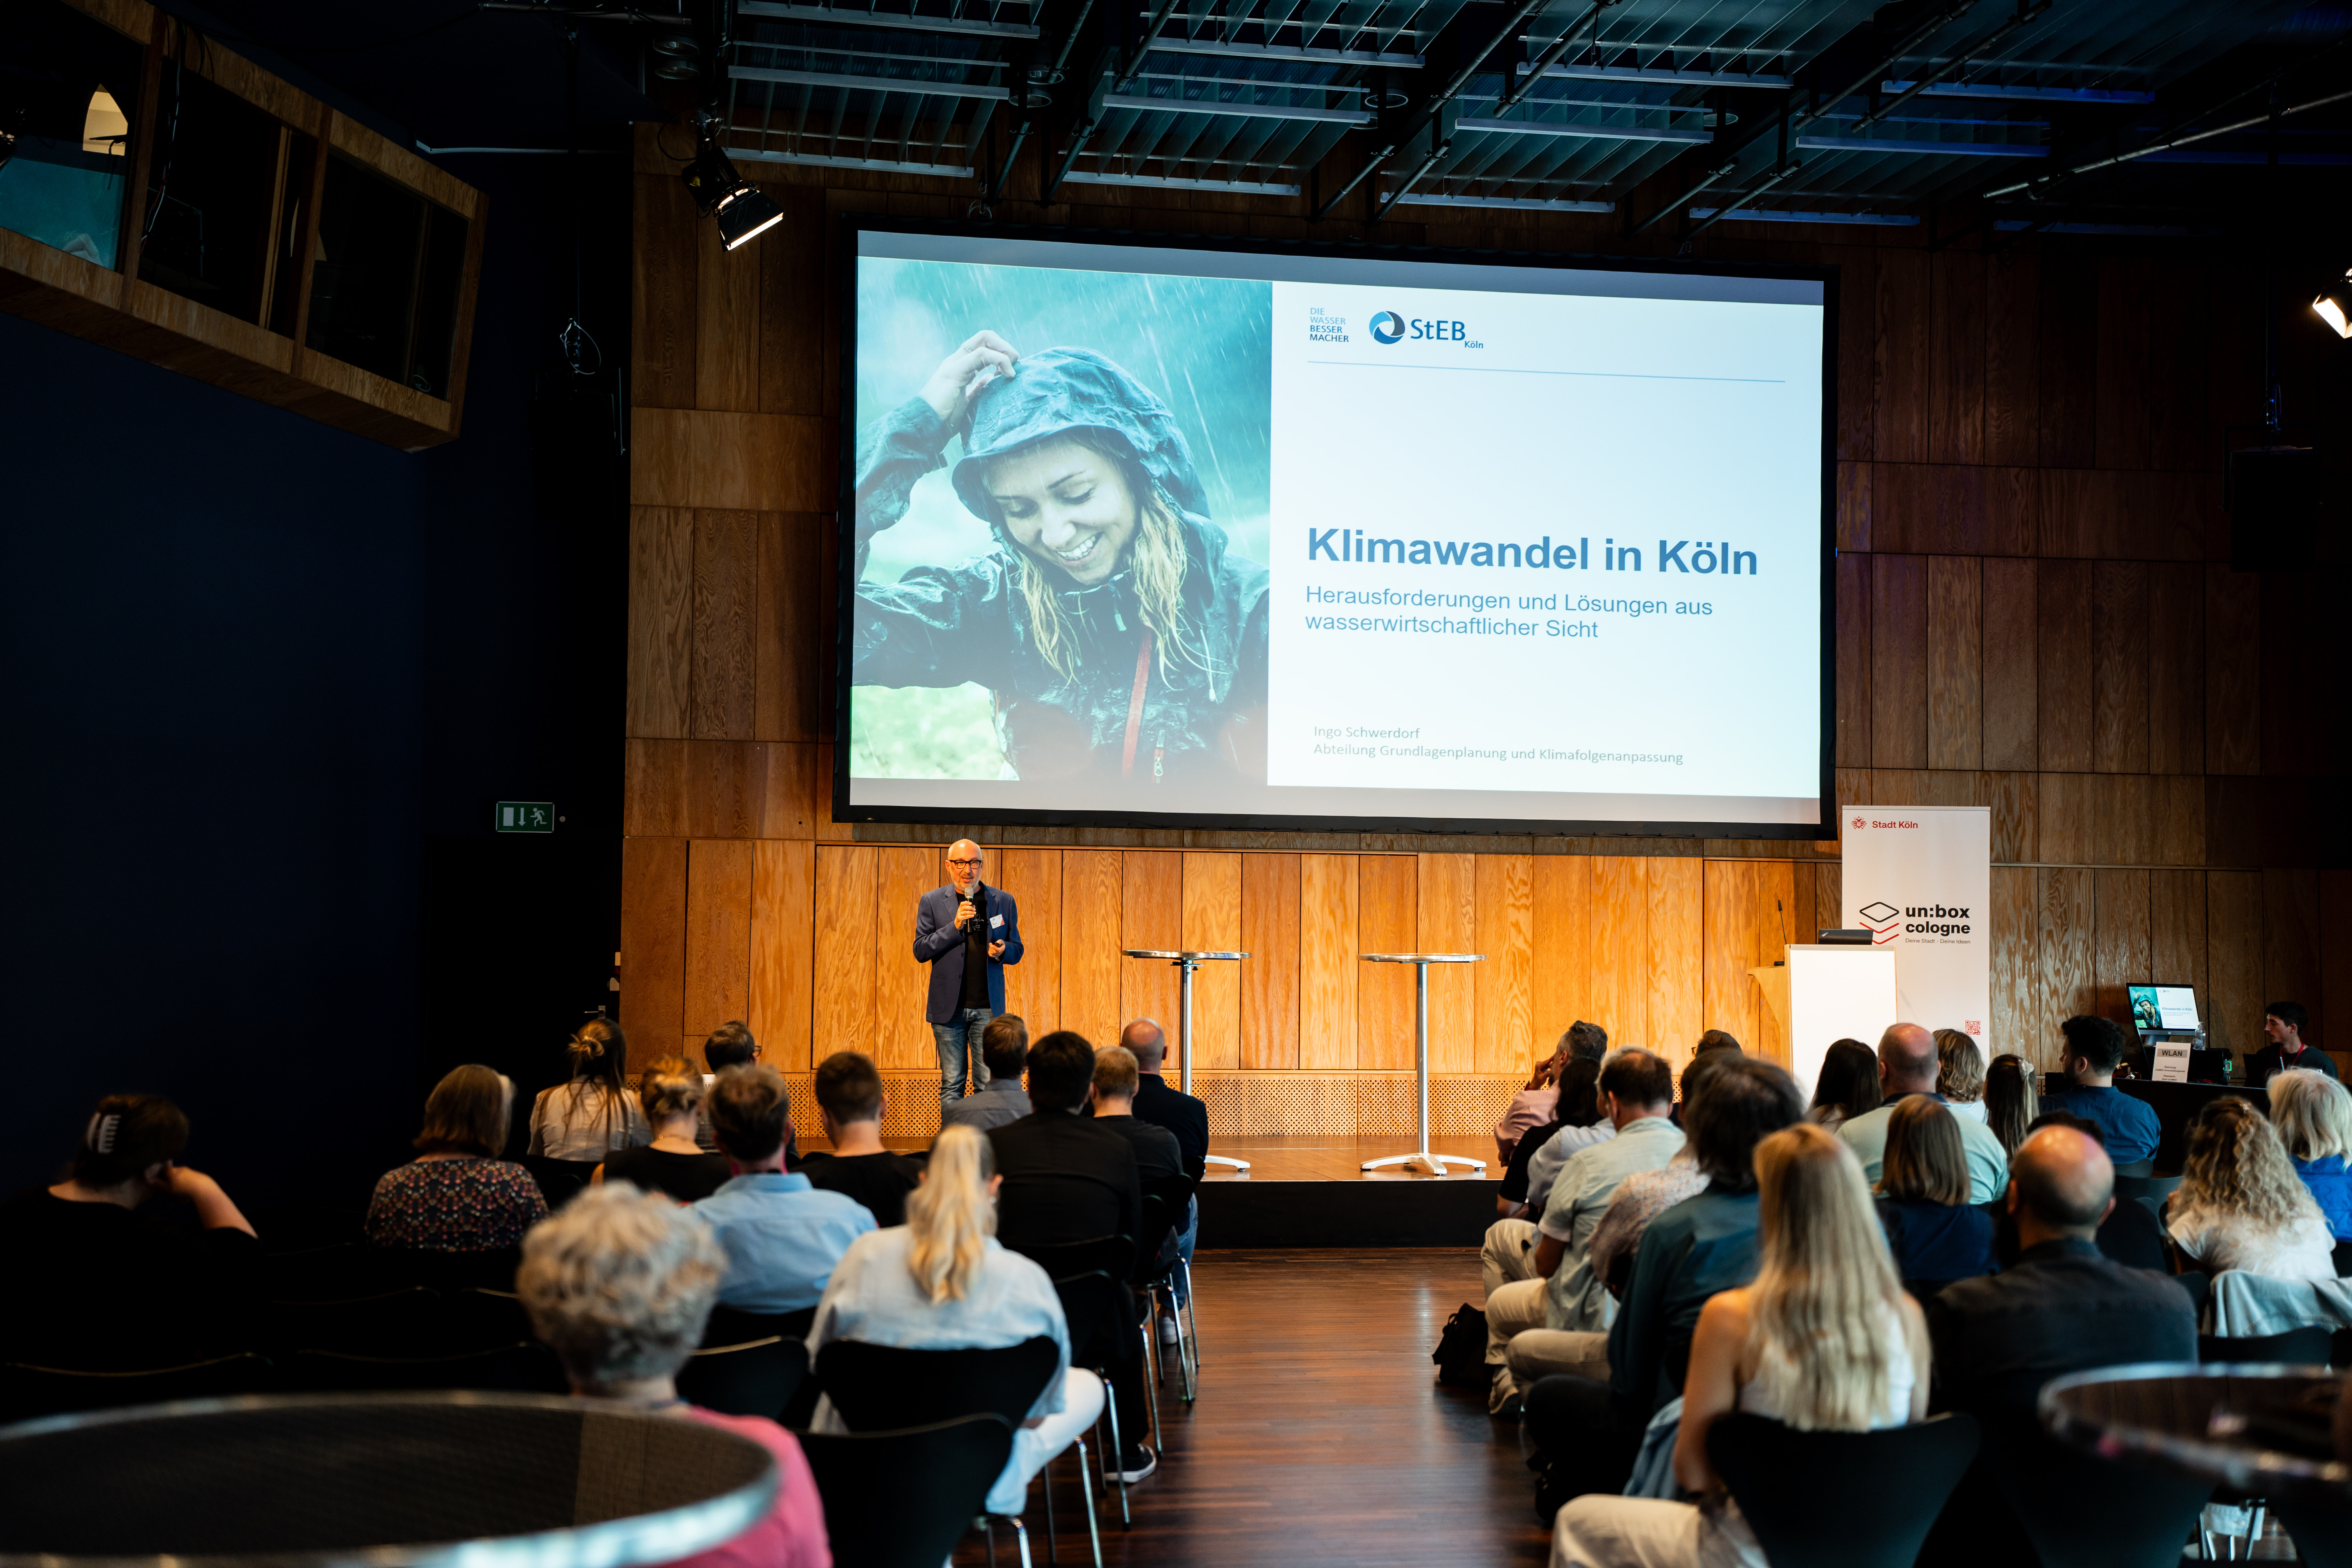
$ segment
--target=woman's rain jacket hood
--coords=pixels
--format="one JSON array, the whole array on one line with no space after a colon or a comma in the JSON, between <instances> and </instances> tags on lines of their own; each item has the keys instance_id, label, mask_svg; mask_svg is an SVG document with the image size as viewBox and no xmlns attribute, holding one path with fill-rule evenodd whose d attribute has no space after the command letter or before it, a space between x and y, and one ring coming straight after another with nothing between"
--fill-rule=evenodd
<instances>
[{"instance_id":1,"label":"woman's rain jacket hood","mask_svg":"<svg viewBox=\"0 0 2352 1568\"><path fill-rule=\"evenodd\" d=\"M1111 432L1124 439L1145 471L1182 511L1199 520L1209 516L1206 496L1176 418L1161 400L1110 359L1083 348L1054 347L1020 358L1014 376L994 378L974 398L963 457L954 467L950 481L971 512L997 524L982 482L989 461L1031 442L1084 426Z\"/></svg>"}]
</instances>

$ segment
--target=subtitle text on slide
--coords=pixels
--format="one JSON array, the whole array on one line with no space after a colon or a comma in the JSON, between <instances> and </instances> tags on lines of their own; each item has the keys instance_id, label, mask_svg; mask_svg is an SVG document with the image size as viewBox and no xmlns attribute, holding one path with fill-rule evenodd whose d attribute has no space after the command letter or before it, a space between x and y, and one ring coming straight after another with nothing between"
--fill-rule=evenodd
<instances>
[{"instance_id":1,"label":"subtitle text on slide","mask_svg":"<svg viewBox=\"0 0 2352 1568\"><path fill-rule=\"evenodd\" d=\"M1712 603L1559 594L1512 595L1420 590L1333 588L1308 584L1304 592L1308 605L1407 610L1461 610L1468 615L1360 615L1309 614L1303 618L1308 631L1512 637L1597 638L1601 633L1599 620L1560 617L1588 616L1636 619L1670 614L1686 616L1713 615ZM1521 619L1509 612L1546 612L1541 619Z\"/></svg>"},{"instance_id":2,"label":"subtitle text on slide","mask_svg":"<svg viewBox=\"0 0 2352 1568\"><path fill-rule=\"evenodd\" d=\"M1420 742L1421 729L1313 725L1313 752L1317 755L1434 761L1558 762L1608 763L1657 763L1682 766L1682 753L1548 747L1506 748L1464 745L1438 746Z\"/></svg>"}]
</instances>

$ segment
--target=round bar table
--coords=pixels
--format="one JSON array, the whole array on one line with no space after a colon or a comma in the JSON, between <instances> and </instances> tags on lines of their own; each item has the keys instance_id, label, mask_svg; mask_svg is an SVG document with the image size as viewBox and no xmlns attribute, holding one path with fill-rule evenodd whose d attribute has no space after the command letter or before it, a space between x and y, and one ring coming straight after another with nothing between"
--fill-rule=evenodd
<instances>
[{"instance_id":1,"label":"round bar table","mask_svg":"<svg viewBox=\"0 0 2352 1568\"><path fill-rule=\"evenodd\" d=\"M710 1426L615 1404L523 1394L447 1392L373 1395L275 1396L199 1401L47 1418L0 1429L0 1563L153 1565L157 1568L612 1568L671 1562L732 1540L771 1509L780 1480L772 1455L758 1442Z\"/></svg>"},{"instance_id":2,"label":"round bar table","mask_svg":"<svg viewBox=\"0 0 2352 1568\"><path fill-rule=\"evenodd\" d=\"M2073 1374L2051 1382L2039 1397L2041 1421L2061 1441L2120 1463L2217 1483L2267 1502L2292 1536L2304 1561L2326 1568L2352 1566L2352 1464L2331 1454L2327 1417L2347 1379L2326 1368L2263 1364L2147 1363Z\"/></svg>"},{"instance_id":3,"label":"round bar table","mask_svg":"<svg viewBox=\"0 0 2352 1568\"><path fill-rule=\"evenodd\" d=\"M1195 970L1204 962L1245 960L1248 952L1233 951L1122 949L1124 957L1171 961L1180 971L1180 1007L1179 1036L1180 1089L1189 1096L1192 1087L1192 979ZM1251 1169L1248 1162L1208 1153L1205 1163L1245 1172Z\"/></svg>"},{"instance_id":4,"label":"round bar table","mask_svg":"<svg viewBox=\"0 0 2352 1568\"><path fill-rule=\"evenodd\" d=\"M1445 953L1364 953L1360 958L1368 963L1410 963L1415 966L1416 1008L1417 1150L1412 1154L1379 1158L1362 1164L1363 1172L1421 1161L1443 1174L1448 1163L1460 1164L1483 1173L1485 1162L1468 1157L1436 1155L1430 1152L1428 983L1429 963L1465 963L1483 961L1484 954Z\"/></svg>"}]
</instances>

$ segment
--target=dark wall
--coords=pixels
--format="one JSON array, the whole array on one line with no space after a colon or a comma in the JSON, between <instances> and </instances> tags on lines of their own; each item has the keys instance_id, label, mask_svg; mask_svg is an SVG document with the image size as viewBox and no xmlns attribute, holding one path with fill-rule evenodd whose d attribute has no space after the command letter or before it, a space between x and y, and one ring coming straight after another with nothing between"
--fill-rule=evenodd
<instances>
[{"instance_id":1,"label":"dark wall","mask_svg":"<svg viewBox=\"0 0 2352 1568\"><path fill-rule=\"evenodd\" d=\"M0 639L13 757L1 770L0 951L18 1052L0 1124L0 1188L45 1178L69 1152L95 1096L133 1088L170 1094L195 1123L189 1162L214 1173L257 1217L359 1205L376 1174L404 1155L425 1084L456 1061L488 1060L536 1083L560 1070L562 1037L603 997L615 938L625 525L619 458L541 395L573 289L570 204L560 157L447 159L488 196L485 263L463 435L435 451L407 455L0 315ZM586 318L612 364L626 363L628 184L623 159L593 157L583 194ZM554 799L568 820L551 839L493 837L489 805L499 798Z\"/></svg>"}]
</instances>

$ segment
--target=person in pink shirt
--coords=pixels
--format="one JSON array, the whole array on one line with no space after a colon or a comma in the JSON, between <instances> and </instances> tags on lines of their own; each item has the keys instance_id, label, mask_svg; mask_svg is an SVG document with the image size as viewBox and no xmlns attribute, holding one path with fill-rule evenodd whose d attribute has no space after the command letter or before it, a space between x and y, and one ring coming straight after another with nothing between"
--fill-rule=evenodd
<instances>
[{"instance_id":1,"label":"person in pink shirt","mask_svg":"<svg viewBox=\"0 0 2352 1568\"><path fill-rule=\"evenodd\" d=\"M699 1342L727 1266L727 1257L709 1227L667 1198L618 1182L588 1188L527 1235L516 1287L539 1336L556 1352L577 1395L614 1401L733 1432L764 1445L775 1458L781 1484L772 1509L746 1531L723 1544L679 1561L673 1568L832 1568L823 1508L811 1468L792 1433L764 1417L730 1415L688 1405L677 1393L673 1377Z\"/></svg>"}]
</instances>

